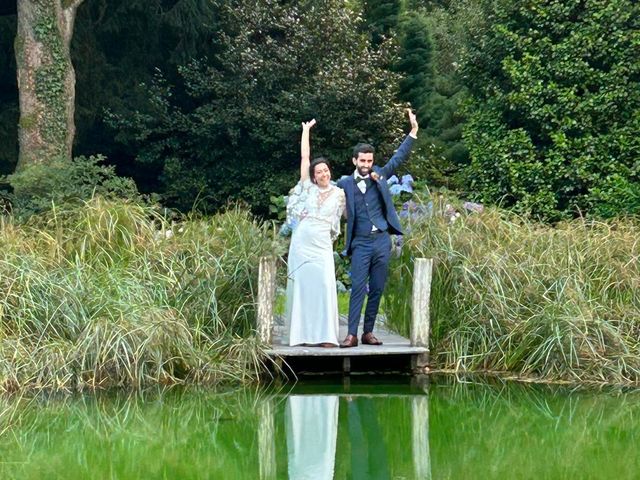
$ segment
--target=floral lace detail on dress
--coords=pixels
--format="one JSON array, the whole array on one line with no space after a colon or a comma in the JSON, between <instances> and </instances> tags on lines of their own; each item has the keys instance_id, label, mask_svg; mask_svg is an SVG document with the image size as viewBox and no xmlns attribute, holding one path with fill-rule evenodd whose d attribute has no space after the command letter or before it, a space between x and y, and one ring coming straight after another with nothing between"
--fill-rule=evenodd
<instances>
[{"instance_id":1,"label":"floral lace detail on dress","mask_svg":"<svg viewBox=\"0 0 640 480\"><path fill-rule=\"evenodd\" d=\"M335 210L334 217L331 230L331 238L334 242L340 234L340 223L342 215L345 209L346 203L346 197L343 189L336 186L332 187L336 190L333 194L334 196L337 195L337 200L335 203Z\"/></svg>"},{"instance_id":2,"label":"floral lace detail on dress","mask_svg":"<svg viewBox=\"0 0 640 480\"><path fill-rule=\"evenodd\" d=\"M345 198L344 191L335 185L331 185L329 190L325 192L321 191L318 186L308 179L303 181L298 182L289 193L287 205L287 223L291 228L294 231L302 220L308 217L312 217L331 224L331 239L335 240L340 232L340 219L345 207Z\"/></svg>"}]
</instances>

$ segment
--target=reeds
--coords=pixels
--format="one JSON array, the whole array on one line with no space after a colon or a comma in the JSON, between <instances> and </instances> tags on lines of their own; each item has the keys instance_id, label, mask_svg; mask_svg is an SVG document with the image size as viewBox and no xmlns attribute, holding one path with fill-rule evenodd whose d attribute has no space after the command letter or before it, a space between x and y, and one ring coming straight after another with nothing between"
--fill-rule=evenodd
<instances>
[{"instance_id":1,"label":"reeds","mask_svg":"<svg viewBox=\"0 0 640 480\"><path fill-rule=\"evenodd\" d=\"M237 207L207 219L194 218L172 226L152 208L132 203L94 198L83 207L50 213L33 219L26 225L16 226L10 218L3 218L0 230L0 390L35 388L73 389L86 387L139 386L155 383L239 381L256 378L263 360L260 346L251 335L254 328L258 258L279 248L268 226L255 221L249 213Z\"/></svg>"},{"instance_id":2,"label":"reeds","mask_svg":"<svg viewBox=\"0 0 640 480\"><path fill-rule=\"evenodd\" d=\"M414 223L405 239L402 254L394 261L386 302L388 315L399 330L407 332L410 311L411 271L414 257L430 257L435 259L431 306L432 319L431 344L432 357L438 367L450 369L511 371L519 374L581 382L624 383L640 383L640 225L631 218L603 222L581 219L553 226L543 225L491 208L480 214L464 214L451 223L451 217L437 213L445 211L443 199L435 199L435 216Z\"/></svg>"}]
</instances>

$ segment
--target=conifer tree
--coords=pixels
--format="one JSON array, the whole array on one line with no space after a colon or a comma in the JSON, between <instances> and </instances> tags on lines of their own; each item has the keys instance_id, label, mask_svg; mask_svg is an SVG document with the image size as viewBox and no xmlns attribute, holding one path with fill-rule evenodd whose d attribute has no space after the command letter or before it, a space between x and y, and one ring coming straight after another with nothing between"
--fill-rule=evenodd
<instances>
[{"instance_id":1,"label":"conifer tree","mask_svg":"<svg viewBox=\"0 0 640 480\"><path fill-rule=\"evenodd\" d=\"M419 149L426 156L428 161L421 171L415 173L425 175L432 184L456 187L455 174L462 166L466 165L468 156L466 149L462 143L462 119L460 113L460 102L464 94L462 84L455 71L438 68L437 58L439 54L431 38L431 31L437 28L429 18L428 13L424 11L413 12L407 11L401 24L399 59L395 67L403 77L400 83L400 99L409 103L417 113L422 126L419 144Z\"/></svg>"},{"instance_id":2,"label":"conifer tree","mask_svg":"<svg viewBox=\"0 0 640 480\"><path fill-rule=\"evenodd\" d=\"M421 14L406 15L401 25L399 60L396 64L396 69L402 76L399 87L399 97L403 100L410 103L412 107L417 113L419 121L423 124L428 125L430 118L429 102L433 92L433 82L434 72L432 63L433 49L428 30L427 22Z\"/></svg>"},{"instance_id":3,"label":"conifer tree","mask_svg":"<svg viewBox=\"0 0 640 480\"><path fill-rule=\"evenodd\" d=\"M384 38L389 36L397 27L401 10L401 4L400 0L363 0L363 11L366 24L371 36L372 44L379 45L383 42Z\"/></svg>"}]
</instances>

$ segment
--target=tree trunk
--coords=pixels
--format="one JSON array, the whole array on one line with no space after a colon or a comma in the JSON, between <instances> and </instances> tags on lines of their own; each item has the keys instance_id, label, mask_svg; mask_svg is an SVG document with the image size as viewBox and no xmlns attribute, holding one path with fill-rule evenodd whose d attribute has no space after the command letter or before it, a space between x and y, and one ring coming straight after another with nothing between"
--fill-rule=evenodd
<instances>
[{"instance_id":1,"label":"tree trunk","mask_svg":"<svg viewBox=\"0 0 640 480\"><path fill-rule=\"evenodd\" d=\"M75 132L74 116L75 98L75 74L70 57L70 46L77 7L84 0L17 0L18 27L15 46L20 108L19 133L19 154L17 170L32 164L48 162L55 158L71 156L73 139Z\"/></svg>"}]
</instances>

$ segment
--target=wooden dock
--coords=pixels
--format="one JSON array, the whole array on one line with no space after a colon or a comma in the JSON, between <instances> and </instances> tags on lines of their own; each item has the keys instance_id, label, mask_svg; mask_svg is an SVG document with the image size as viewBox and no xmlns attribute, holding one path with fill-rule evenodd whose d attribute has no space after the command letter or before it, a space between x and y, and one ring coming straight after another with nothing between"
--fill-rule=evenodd
<instances>
[{"instance_id":1,"label":"wooden dock","mask_svg":"<svg viewBox=\"0 0 640 480\"><path fill-rule=\"evenodd\" d=\"M266 353L282 368L284 364L292 372L318 373L335 373L340 372L347 374L357 371L394 372L410 370L416 371L421 370L428 365L429 317L429 307L432 263L432 259L417 259L414 267L411 338L406 338L391 331L387 328L383 317L379 316L376 322L374 333L384 344L379 346L359 344L356 348L327 348L307 346L289 346L287 333L283 318L273 316L273 305L275 294L275 260L261 257L260 262L258 316L258 334L262 342L269 346ZM339 339L343 339L347 334L347 322L345 317L341 315Z\"/></svg>"},{"instance_id":2,"label":"wooden dock","mask_svg":"<svg viewBox=\"0 0 640 480\"><path fill-rule=\"evenodd\" d=\"M382 341L383 345L377 346L360 344L356 347L348 348L327 348L308 346L289 346L287 333L283 318L277 318L274 326L272 344L271 348L267 350L267 354L281 366L286 365L285 370L290 370L296 373L316 374L366 372L398 372L407 371L415 368L418 357L429 354L427 348L419 346L412 346L410 340L391 331L384 325L384 318L378 318L374 332L377 337ZM340 318L340 331L339 338L343 339L347 334L347 322L344 316Z\"/></svg>"},{"instance_id":3,"label":"wooden dock","mask_svg":"<svg viewBox=\"0 0 640 480\"><path fill-rule=\"evenodd\" d=\"M384 324L384 319L379 316L374 333L384 344L377 346L360 344L356 347L350 348L332 348L293 346L288 346L288 338L282 317L275 321L272 348L266 351L270 356L291 357L314 356L360 356L383 355L408 355L425 354L428 350L424 347L412 346L410 340L390 331ZM339 339L343 339L347 334L347 322L345 316L340 317L340 330Z\"/></svg>"}]
</instances>

